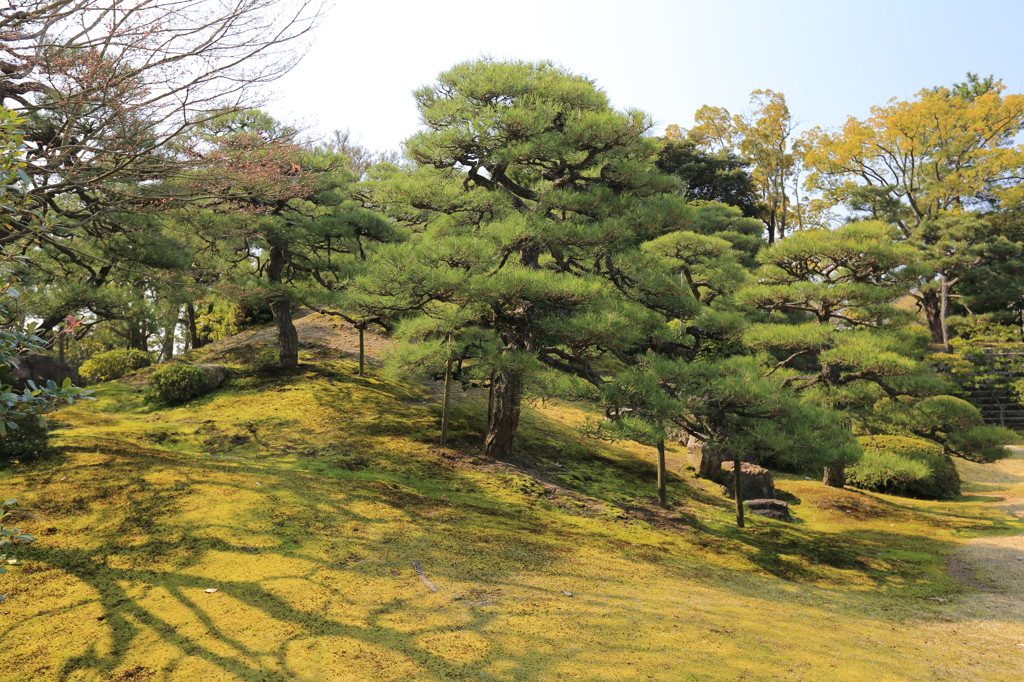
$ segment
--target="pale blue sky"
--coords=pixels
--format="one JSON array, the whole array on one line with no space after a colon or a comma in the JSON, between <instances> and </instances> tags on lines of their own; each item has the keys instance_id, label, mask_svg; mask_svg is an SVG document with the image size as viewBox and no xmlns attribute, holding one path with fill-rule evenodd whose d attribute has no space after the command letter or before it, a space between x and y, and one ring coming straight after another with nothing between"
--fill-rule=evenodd
<instances>
[{"instance_id":1,"label":"pale blue sky","mask_svg":"<svg viewBox=\"0 0 1024 682\"><path fill-rule=\"evenodd\" d=\"M639 108L650 113L659 124L691 125L693 112L703 104L724 106L734 113L745 108L750 91L765 87L785 93L793 116L807 127L840 125L848 115L867 116L870 107L894 97L906 100L923 88L962 80L967 71L1001 77L1010 92L1024 92L1024 0L976 0L970 3L945 0L860 0L853 2L790 0L723 0L716 3L687 0L590 0L513 0L509 2L411 2L404 0L355 3L339 0L316 34L312 49L298 68L275 87L280 98L267 109L288 121L303 121L319 132L347 128L370 149L395 148L417 129L418 118L410 93L455 63L488 54L499 58L550 59L575 72L590 76L607 92L615 106Z\"/></svg>"}]
</instances>

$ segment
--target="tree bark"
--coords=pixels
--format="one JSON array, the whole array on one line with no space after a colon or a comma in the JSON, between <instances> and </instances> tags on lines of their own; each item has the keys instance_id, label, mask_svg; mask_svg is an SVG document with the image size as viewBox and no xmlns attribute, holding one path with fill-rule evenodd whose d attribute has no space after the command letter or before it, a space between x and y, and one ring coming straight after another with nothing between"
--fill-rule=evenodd
<instances>
[{"instance_id":1,"label":"tree bark","mask_svg":"<svg viewBox=\"0 0 1024 682\"><path fill-rule=\"evenodd\" d=\"M161 361L165 362L171 360L174 354L174 347L175 333L177 322L175 321L165 330L161 353Z\"/></svg>"},{"instance_id":2,"label":"tree bark","mask_svg":"<svg viewBox=\"0 0 1024 682\"><path fill-rule=\"evenodd\" d=\"M206 343L206 339L200 336L196 320L196 311L192 302L186 303L186 311L189 339L189 344L192 349L197 349L203 347Z\"/></svg>"},{"instance_id":3,"label":"tree bark","mask_svg":"<svg viewBox=\"0 0 1024 682\"><path fill-rule=\"evenodd\" d=\"M279 346L279 358L280 366L286 368L293 368L298 367L298 344L297 331L292 320L292 310L291 301L283 297L271 300L270 305L274 320L277 326Z\"/></svg>"},{"instance_id":4,"label":"tree bark","mask_svg":"<svg viewBox=\"0 0 1024 682\"><path fill-rule=\"evenodd\" d=\"M940 300L940 318L941 340L945 353L950 353L951 349L949 343L949 330L947 322L949 305L951 284L947 276L944 273L941 277Z\"/></svg>"},{"instance_id":5,"label":"tree bark","mask_svg":"<svg viewBox=\"0 0 1024 682\"><path fill-rule=\"evenodd\" d=\"M735 454L733 459L734 463L734 481L733 481L736 506L736 517L737 527L744 528L744 516L742 480L742 459L739 454Z\"/></svg>"},{"instance_id":6,"label":"tree bark","mask_svg":"<svg viewBox=\"0 0 1024 682\"><path fill-rule=\"evenodd\" d=\"M294 368L298 366L298 344L297 333L292 320L292 307L290 299L282 293L276 293L270 302L270 306L278 332L280 366L286 368ZM271 242L270 246L266 272L268 281L273 285L281 285L285 265L289 259L287 253L281 244Z\"/></svg>"},{"instance_id":7,"label":"tree bark","mask_svg":"<svg viewBox=\"0 0 1024 682\"><path fill-rule=\"evenodd\" d=\"M523 381L522 375L506 371L501 371L496 374L493 390L494 394L494 406L492 418L484 442L484 456L505 461L512 459L512 446L520 418L521 400Z\"/></svg>"},{"instance_id":8,"label":"tree bark","mask_svg":"<svg viewBox=\"0 0 1024 682\"><path fill-rule=\"evenodd\" d=\"M658 496L660 506L667 507L667 476L665 450L665 444L663 439L658 442L657 447L658 458L657 469Z\"/></svg>"},{"instance_id":9,"label":"tree bark","mask_svg":"<svg viewBox=\"0 0 1024 682\"><path fill-rule=\"evenodd\" d=\"M452 359L449 351L449 356L446 363L446 369L444 381L443 411L442 416L442 423L440 441L440 447L444 448L447 444L447 440L450 412L450 400L452 377Z\"/></svg>"},{"instance_id":10,"label":"tree bark","mask_svg":"<svg viewBox=\"0 0 1024 682\"><path fill-rule=\"evenodd\" d=\"M492 371L490 375L487 418L485 430L485 437L490 430L493 419L494 401L494 389L496 376L496 372Z\"/></svg>"},{"instance_id":11,"label":"tree bark","mask_svg":"<svg viewBox=\"0 0 1024 682\"><path fill-rule=\"evenodd\" d=\"M359 364L358 377L364 377L364 361L365 357L364 342L364 327L358 327L359 337Z\"/></svg>"},{"instance_id":12,"label":"tree bark","mask_svg":"<svg viewBox=\"0 0 1024 682\"><path fill-rule=\"evenodd\" d=\"M823 484L826 486L842 489L845 487L846 479L846 462L841 462L830 466L826 466L824 470Z\"/></svg>"},{"instance_id":13,"label":"tree bark","mask_svg":"<svg viewBox=\"0 0 1024 682\"><path fill-rule=\"evenodd\" d=\"M148 353L148 335L142 330L143 323L132 320L127 321L128 329L128 347L132 349L137 349Z\"/></svg>"},{"instance_id":14,"label":"tree bark","mask_svg":"<svg viewBox=\"0 0 1024 682\"><path fill-rule=\"evenodd\" d=\"M933 344L943 344L943 321L941 309L940 295L936 292L929 291L920 293L920 305L926 317Z\"/></svg>"}]
</instances>

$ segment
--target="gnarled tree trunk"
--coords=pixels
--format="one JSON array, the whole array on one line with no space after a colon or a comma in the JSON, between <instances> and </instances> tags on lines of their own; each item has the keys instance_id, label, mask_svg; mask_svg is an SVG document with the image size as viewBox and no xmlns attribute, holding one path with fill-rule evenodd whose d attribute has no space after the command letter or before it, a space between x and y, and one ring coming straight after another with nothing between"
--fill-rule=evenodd
<instances>
[{"instance_id":1,"label":"gnarled tree trunk","mask_svg":"<svg viewBox=\"0 0 1024 682\"><path fill-rule=\"evenodd\" d=\"M841 489L845 487L846 479L846 462L840 462L825 467L824 471L823 484L827 486Z\"/></svg>"},{"instance_id":2,"label":"gnarled tree trunk","mask_svg":"<svg viewBox=\"0 0 1024 682\"><path fill-rule=\"evenodd\" d=\"M294 368L298 366L298 345L297 332L292 320L292 305L290 299L282 293L277 293L269 303L278 332L280 366L286 368ZM273 284L278 285L282 283L282 275L289 256L282 245L273 242L269 251L269 257L266 269L268 281Z\"/></svg>"},{"instance_id":3,"label":"gnarled tree trunk","mask_svg":"<svg viewBox=\"0 0 1024 682\"><path fill-rule=\"evenodd\" d=\"M512 447L520 417L523 378L521 374L505 371L500 371L495 374L493 389L494 395L494 403L492 415L484 443L484 456L505 461L512 459Z\"/></svg>"},{"instance_id":4,"label":"gnarled tree trunk","mask_svg":"<svg viewBox=\"0 0 1024 682\"><path fill-rule=\"evenodd\" d=\"M298 366L298 344L297 331L292 320L292 310L291 301L282 297L271 301L270 306L278 332L280 367L293 368Z\"/></svg>"},{"instance_id":5,"label":"gnarled tree trunk","mask_svg":"<svg viewBox=\"0 0 1024 682\"><path fill-rule=\"evenodd\" d=\"M920 293L919 304L926 317L930 334L932 338L932 342L938 344L943 344L945 336L942 312L941 297L938 292L928 291Z\"/></svg>"}]
</instances>

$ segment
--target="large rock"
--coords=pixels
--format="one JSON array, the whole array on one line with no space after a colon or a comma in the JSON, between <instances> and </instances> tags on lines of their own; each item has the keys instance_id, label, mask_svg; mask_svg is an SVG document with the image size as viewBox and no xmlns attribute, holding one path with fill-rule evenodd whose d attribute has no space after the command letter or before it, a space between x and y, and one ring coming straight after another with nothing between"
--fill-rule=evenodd
<instances>
[{"instance_id":1,"label":"large rock","mask_svg":"<svg viewBox=\"0 0 1024 682\"><path fill-rule=\"evenodd\" d=\"M203 370L207 377L207 385L202 393L207 393L217 389L223 382L227 376L227 370L224 365L214 364L197 364L195 366Z\"/></svg>"},{"instance_id":2,"label":"large rock","mask_svg":"<svg viewBox=\"0 0 1024 682\"><path fill-rule=\"evenodd\" d=\"M698 477L716 481L720 477L722 469L722 458L720 452L715 448L708 447L704 442L690 435L686 443L687 455L687 461L696 471Z\"/></svg>"},{"instance_id":3,"label":"large rock","mask_svg":"<svg viewBox=\"0 0 1024 682\"><path fill-rule=\"evenodd\" d=\"M776 499L755 499L746 501L746 506L749 510L752 513L787 522L791 522L792 518L788 510L788 504L784 501Z\"/></svg>"},{"instance_id":4,"label":"large rock","mask_svg":"<svg viewBox=\"0 0 1024 682\"><path fill-rule=\"evenodd\" d=\"M772 475L768 470L755 464L744 462L741 465L741 489L744 500L767 499L774 499L776 495ZM726 487L726 495L734 499L734 465L732 461L721 462L722 475L718 480Z\"/></svg>"}]
</instances>

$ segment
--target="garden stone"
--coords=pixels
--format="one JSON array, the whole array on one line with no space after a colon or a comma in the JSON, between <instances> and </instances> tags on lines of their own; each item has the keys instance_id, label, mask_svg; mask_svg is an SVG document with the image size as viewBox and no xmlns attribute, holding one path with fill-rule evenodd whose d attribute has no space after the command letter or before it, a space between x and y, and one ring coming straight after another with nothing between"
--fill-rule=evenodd
<instances>
[{"instance_id":1,"label":"garden stone","mask_svg":"<svg viewBox=\"0 0 1024 682\"><path fill-rule=\"evenodd\" d=\"M224 365L214 364L197 364L195 366L203 370L207 377L207 385L203 393L212 391L218 388L227 376L227 370Z\"/></svg>"},{"instance_id":2,"label":"garden stone","mask_svg":"<svg viewBox=\"0 0 1024 682\"><path fill-rule=\"evenodd\" d=\"M722 458L720 453L717 449L708 447L704 442L690 435L686 444L688 462L696 471L698 477L716 481L722 472Z\"/></svg>"},{"instance_id":3,"label":"garden stone","mask_svg":"<svg viewBox=\"0 0 1024 682\"><path fill-rule=\"evenodd\" d=\"M747 507L752 513L782 521L789 522L793 520L788 510L788 504L784 501L776 499L755 499L750 500L745 503Z\"/></svg>"},{"instance_id":4,"label":"garden stone","mask_svg":"<svg viewBox=\"0 0 1024 682\"><path fill-rule=\"evenodd\" d=\"M741 466L741 487L744 500L767 499L774 499L776 495L772 475L767 469L751 463L743 462ZM733 481L733 472L734 466L732 461L721 462L722 476L719 481L726 487L726 496L734 498Z\"/></svg>"}]
</instances>

